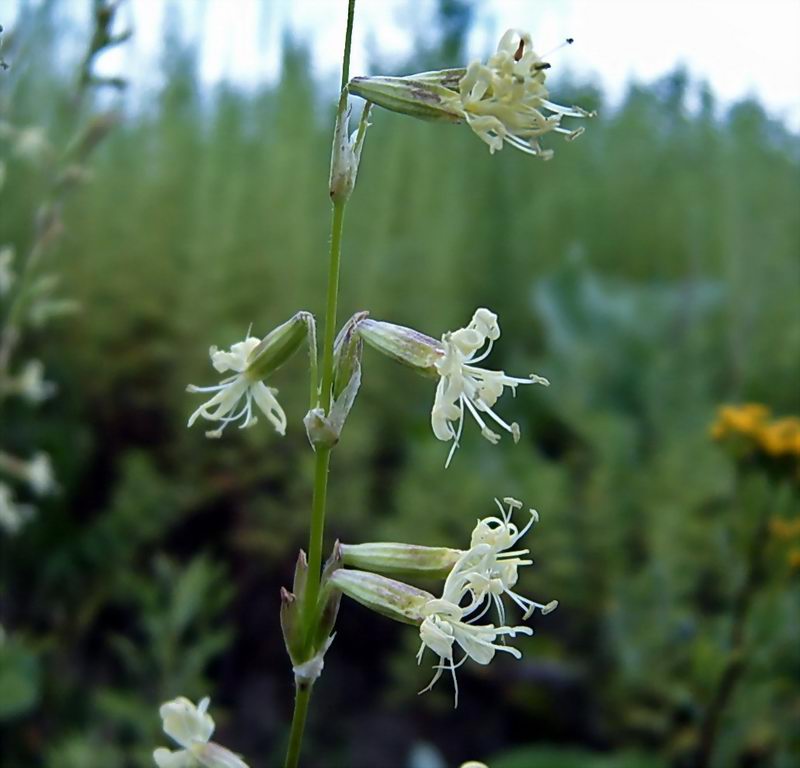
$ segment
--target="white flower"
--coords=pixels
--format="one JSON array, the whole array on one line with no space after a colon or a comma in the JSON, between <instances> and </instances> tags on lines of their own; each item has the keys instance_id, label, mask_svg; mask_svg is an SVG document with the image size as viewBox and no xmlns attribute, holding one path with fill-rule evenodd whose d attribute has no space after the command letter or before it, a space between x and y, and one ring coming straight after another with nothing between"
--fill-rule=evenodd
<instances>
[{"instance_id":1,"label":"white flower","mask_svg":"<svg viewBox=\"0 0 800 768\"><path fill-rule=\"evenodd\" d=\"M416 659L421 663L426 647L430 649L439 657L439 664L435 666L436 671L429 685L419 693L430 690L439 679L445 669L449 669L453 677L455 696L455 707L458 703L458 687L455 670L469 658L482 665L489 664L497 651L507 652L516 658L521 658L521 652L517 649L496 641L498 637L522 635L532 635L534 631L524 626L513 627L473 624L474 619L465 621L465 609L447 599L435 599L428 602L422 609L423 620L420 626L421 645ZM454 645L458 645L465 654L457 663L454 658Z\"/></svg>"},{"instance_id":2,"label":"white flower","mask_svg":"<svg viewBox=\"0 0 800 768\"><path fill-rule=\"evenodd\" d=\"M449 464L459 443L463 427L465 409L469 411L481 428L483 436L492 443L497 443L501 436L488 427L484 416L512 435L515 442L519 441L519 426L515 423L508 424L493 411L493 407L507 386L514 394L518 385L536 383L548 385L549 381L532 373L528 378L507 377L504 372L477 367L490 353L493 343L501 335L495 314L484 308L478 308L467 327L443 335L442 340L444 352L434 364L440 377L431 414L431 422L435 436L442 441L453 441L445 466ZM457 422L455 430L451 422Z\"/></svg>"},{"instance_id":3,"label":"white flower","mask_svg":"<svg viewBox=\"0 0 800 768\"><path fill-rule=\"evenodd\" d=\"M593 117L592 113L577 107L564 107L549 101L545 84L546 70L550 66L534 52L530 34L512 29L503 34L496 52L485 64L473 61L459 83L459 92L463 114L469 126L489 147L491 153L502 148L504 141L526 153L549 159L553 154L551 150L543 151L538 142L538 137L549 132L565 134L568 139L577 138L585 129L568 130L560 126L562 117Z\"/></svg>"},{"instance_id":4,"label":"white flower","mask_svg":"<svg viewBox=\"0 0 800 768\"><path fill-rule=\"evenodd\" d=\"M479 552L478 548L484 548L482 557L474 558L469 569L462 569L460 576L475 600L480 603L488 599L496 606L501 623L506 619L501 597L505 594L524 611L523 619L528 619L537 607L544 614L552 612L558 606L558 600L543 604L522 596L513 590L518 580L518 567L532 564L532 560L523 558L531 552L527 549L511 550L538 519L538 513L530 508L530 520L520 531L511 520L514 510L523 508L522 502L506 496L502 501L509 506L507 511L499 500L495 499L502 517L491 516L479 520L472 534L470 551Z\"/></svg>"},{"instance_id":5,"label":"white flower","mask_svg":"<svg viewBox=\"0 0 800 768\"><path fill-rule=\"evenodd\" d=\"M521 652L505 644L504 636L533 635L531 628L523 626L506 626L502 597L506 595L525 611L525 620L538 608L546 615L557 607L557 600L543 605L520 595L513 590L518 578L518 567L533 563L524 557L530 550L513 548L538 519L537 512L530 510L531 518L521 530L510 520L514 511L523 506L517 499L505 498L508 510L496 499L501 515L480 519L472 533L470 549L462 552L446 579L441 598L427 601L419 612L423 618L420 628L421 646L416 659L420 663L426 647L434 651L441 659L427 691L436 683L445 669L449 669L453 677L457 704L458 691L455 671L468 657L481 664L488 664L499 649L520 659ZM497 608L500 624L478 624L493 604ZM463 650L465 656L457 663L454 658L454 643Z\"/></svg>"},{"instance_id":6,"label":"white flower","mask_svg":"<svg viewBox=\"0 0 800 768\"><path fill-rule=\"evenodd\" d=\"M54 475L51 461L48 455L43 452L38 452L26 465L24 471L26 480L33 492L40 496L49 494L56 490L57 486Z\"/></svg>"},{"instance_id":7,"label":"white flower","mask_svg":"<svg viewBox=\"0 0 800 768\"><path fill-rule=\"evenodd\" d=\"M201 765L207 768L247 768L247 764L236 755L220 745L209 741L214 731L214 721L207 712L210 701L207 697L201 700L197 706L183 696L161 705L160 712L165 733L181 746L180 750L170 750L162 747L154 750L153 757L158 768L196 768Z\"/></svg>"},{"instance_id":8,"label":"white flower","mask_svg":"<svg viewBox=\"0 0 800 768\"><path fill-rule=\"evenodd\" d=\"M6 295L10 290L14 282L15 276L11 267L14 259L14 249L10 246L3 246L0 250L0 297Z\"/></svg>"},{"instance_id":9,"label":"white flower","mask_svg":"<svg viewBox=\"0 0 800 768\"><path fill-rule=\"evenodd\" d=\"M19 374L14 380L12 389L28 401L34 404L39 404L53 395L57 388L55 384L44 379L44 366L40 360L32 360L27 363Z\"/></svg>"},{"instance_id":10,"label":"white flower","mask_svg":"<svg viewBox=\"0 0 800 768\"><path fill-rule=\"evenodd\" d=\"M17 533L24 524L32 518L35 513L35 508L29 505L15 503L11 488L5 484L0 482L0 529L4 529L8 534L13 535Z\"/></svg>"},{"instance_id":11,"label":"white flower","mask_svg":"<svg viewBox=\"0 0 800 768\"><path fill-rule=\"evenodd\" d=\"M276 389L270 388L257 378L251 378L248 371L253 351L261 344L261 339L249 337L242 342L234 344L227 353L211 346L210 356L213 367L219 372L234 371L235 374L224 379L219 385L207 387L188 386L187 391L192 393L201 392L215 392L214 396L192 413L187 424L190 428L199 417L222 423L218 429L206 432L207 437L219 437L227 424L241 420L240 428L246 428L256 424L257 418L253 412L253 401L260 408L279 434L284 435L287 423L285 413L275 397ZM245 402L242 408L236 413L237 406L244 397Z\"/></svg>"}]
</instances>

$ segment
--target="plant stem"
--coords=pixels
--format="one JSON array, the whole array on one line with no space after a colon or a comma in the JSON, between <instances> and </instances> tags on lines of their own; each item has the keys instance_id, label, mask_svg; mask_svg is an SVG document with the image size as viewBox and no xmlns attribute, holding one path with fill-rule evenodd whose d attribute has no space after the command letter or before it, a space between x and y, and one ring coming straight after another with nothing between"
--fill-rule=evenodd
<instances>
[{"instance_id":1,"label":"plant stem","mask_svg":"<svg viewBox=\"0 0 800 768\"><path fill-rule=\"evenodd\" d=\"M285 768L295 768L299 765L299 761L306 716L310 699L312 684L305 684L296 688L296 695L294 709L294 714L292 722L285 764Z\"/></svg>"},{"instance_id":2,"label":"plant stem","mask_svg":"<svg viewBox=\"0 0 800 768\"><path fill-rule=\"evenodd\" d=\"M307 581L303 598L303 616L302 621L305 634L307 653L312 654L318 616L317 605L320 586L328 478L331 449L327 447L317 446L316 451L311 523L309 533ZM323 341L319 407L327 414L330 410L334 372L334 353L344 212L346 201L338 200L333 203L324 334ZM296 693L288 748L284 768L298 768L303 736L311 692L311 683L296 683ZM355 4L355 0L348 0L348 10L340 89L343 92L349 80L349 67ZM346 99L339 99L339 110L346 108Z\"/></svg>"},{"instance_id":3,"label":"plant stem","mask_svg":"<svg viewBox=\"0 0 800 768\"><path fill-rule=\"evenodd\" d=\"M747 622L754 597L763 578L763 554L768 538L768 529L769 509L765 506L761 513L750 542L744 579L735 596L732 609L728 656L700 729L700 743L695 764L696 768L708 768L712 763L723 715L745 670L747 660L746 635Z\"/></svg>"}]
</instances>

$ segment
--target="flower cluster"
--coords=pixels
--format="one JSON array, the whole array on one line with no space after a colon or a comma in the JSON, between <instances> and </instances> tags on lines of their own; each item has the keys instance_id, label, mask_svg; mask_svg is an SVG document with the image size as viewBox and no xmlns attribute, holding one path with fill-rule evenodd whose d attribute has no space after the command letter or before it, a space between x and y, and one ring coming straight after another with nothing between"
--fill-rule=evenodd
<instances>
[{"instance_id":1,"label":"flower cluster","mask_svg":"<svg viewBox=\"0 0 800 768\"><path fill-rule=\"evenodd\" d=\"M215 728L214 721L207 711L210 701L207 697L201 700L197 706L183 696L161 705L160 712L164 730L181 748L176 751L161 747L154 751L153 758L159 768L247 768L247 764L237 755L220 745L210 741Z\"/></svg>"},{"instance_id":2,"label":"flower cluster","mask_svg":"<svg viewBox=\"0 0 800 768\"><path fill-rule=\"evenodd\" d=\"M519 567L531 564L528 549L515 549L516 545L538 519L537 513L530 509L530 518L521 531L512 521L513 512L522 508L522 503L509 497L498 503L500 515L480 519L473 531L469 548L458 552L453 564L454 550L395 544L372 544L341 546L341 555L345 566L357 562L361 568L413 574L417 566L420 574L429 575L434 572L436 560L450 565L440 597L383 576L344 569L333 572L330 584L352 598L378 612L401 621L418 624L421 643L417 658L420 664L427 648L439 658L433 678L424 691L430 690L446 670L450 671L454 684L456 706L458 699L456 669L469 658L482 665L490 663L498 651L520 658L520 651L504 642L506 638L533 634L528 626L507 626L502 597L507 597L523 610L525 620L538 608L545 615L557 607L556 600L542 605L515 592ZM481 622L493 606L497 611L498 624ZM458 661L455 657L458 647L464 655Z\"/></svg>"},{"instance_id":3,"label":"flower cluster","mask_svg":"<svg viewBox=\"0 0 800 768\"><path fill-rule=\"evenodd\" d=\"M454 684L456 705L459 696L455 670L469 658L482 665L490 663L498 650L520 659L521 651L505 644L504 638L534 634L527 626L505 626L505 610L501 599L504 594L524 610L525 620L538 608L546 615L557 607L556 600L545 605L520 596L513 589L518 579L518 568L533 562L522 557L530 552L526 549L511 550L538 518L534 509L526 526L520 531L511 521L513 511L523 506L517 499L505 498L508 510L496 499L502 517L493 516L479 520L472 534L470 548L463 552L445 581L441 598L431 600L421 609L422 621L420 628L421 645L417 657L419 664L427 648L440 657L434 676L426 690L436 683L446 668L450 670ZM499 625L478 623L493 605L497 608ZM454 657L454 645L459 646L465 655L457 663Z\"/></svg>"},{"instance_id":4,"label":"flower cluster","mask_svg":"<svg viewBox=\"0 0 800 768\"><path fill-rule=\"evenodd\" d=\"M793 465L796 475L800 469L800 417L790 416L772 419L769 408L759 403L749 403L736 406L727 405L720 408L716 419L710 429L711 437L716 441L730 446L739 457L747 457L762 461L772 468Z\"/></svg>"}]
</instances>

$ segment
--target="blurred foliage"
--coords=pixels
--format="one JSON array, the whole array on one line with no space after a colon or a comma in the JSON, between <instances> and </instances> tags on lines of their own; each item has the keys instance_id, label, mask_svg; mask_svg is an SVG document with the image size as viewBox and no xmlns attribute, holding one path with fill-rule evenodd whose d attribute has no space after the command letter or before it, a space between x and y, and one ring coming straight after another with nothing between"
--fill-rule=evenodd
<instances>
[{"instance_id":1,"label":"blurred foliage","mask_svg":"<svg viewBox=\"0 0 800 768\"><path fill-rule=\"evenodd\" d=\"M495 495L513 495L540 509L533 541L537 564L523 578L523 593L562 604L523 645L524 660L463 669L459 711L445 686L417 699L431 672L414 664L415 633L345 604L309 724L308 768L402 768L413 743L433 743L451 766L476 755L500 755L491 767L692 765L708 710L732 652L730 631L755 532L765 515L795 521L799 514L796 478L745 466L708 438L718 404L757 400L779 415L800 412L800 141L751 100L723 109L705 86L680 71L650 86L633 86L614 110L590 84L562 80L552 88L559 101L600 109L580 141L555 145L555 160L539 164L508 149L491 158L469 130L429 125L379 111L375 114L345 232L341 318L359 310L436 335L464 324L479 304L498 311L505 335L489 362L510 372L537 371L553 383L505 404L504 414L522 424L523 442L489 446L471 426L449 471L442 471L447 449L430 435L431 384L367 351L364 384L333 461L328 539L391 539L459 546ZM59 469L63 491L17 539L0 541L0 618L8 635L0 650L0 762L4 767L107 768L150 765L150 750L162 743L157 704L174 695L215 696L221 740L260 766L279 765L291 703L291 680L277 625L278 587L289 582L295 551L305 540L312 460L301 422L308 397L301 355L274 378L291 423L283 441L263 426L210 442L184 424L194 405L184 385L214 382L206 348L265 333L299 309L322 310L329 214L326 181L334 98L311 79L304 48L287 43L280 81L249 94L224 84L209 92L198 83L195 56L171 29L165 35L162 88L129 113L95 158L92 183L67 203L57 258L66 293L81 300L81 315L27 342L61 386L59 401L35 413L22 407L4 414L2 427L16 442L46 445ZM785 541L768 538L745 623L746 663L720 723L715 766L800 766L800 588ZM2 51L13 67L0 75L0 110L13 124L42 126L54 140L64 131L67 76L52 7L28 14ZM30 238L30 214L46 182L22 158L8 157L0 232L21 251ZM427 43L432 65L454 64ZM444 11L463 19L462 3L449 3Z\"/></svg>"}]
</instances>

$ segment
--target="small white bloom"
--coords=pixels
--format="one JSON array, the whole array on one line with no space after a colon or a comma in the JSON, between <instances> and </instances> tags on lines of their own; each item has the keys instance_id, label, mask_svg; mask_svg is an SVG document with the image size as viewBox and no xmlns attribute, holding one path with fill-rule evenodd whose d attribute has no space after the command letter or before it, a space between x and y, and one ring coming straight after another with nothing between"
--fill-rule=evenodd
<instances>
[{"instance_id":1,"label":"small white bloom","mask_svg":"<svg viewBox=\"0 0 800 768\"><path fill-rule=\"evenodd\" d=\"M247 768L247 764L236 755L220 745L209 741L214 731L214 721L207 712L210 701L207 697L201 700L197 706L183 696L161 705L160 712L165 733L182 747L173 751L162 747L154 750L153 757L158 768L196 768L201 765L207 768Z\"/></svg>"},{"instance_id":2,"label":"small white bloom","mask_svg":"<svg viewBox=\"0 0 800 768\"><path fill-rule=\"evenodd\" d=\"M44 379L44 366L40 360L30 360L23 368L13 382L12 390L33 404L39 404L53 395L57 389L55 384Z\"/></svg>"},{"instance_id":3,"label":"small white bloom","mask_svg":"<svg viewBox=\"0 0 800 768\"><path fill-rule=\"evenodd\" d=\"M530 35L510 28L501 38L496 52L486 63L472 62L459 84L459 93L464 116L469 126L489 147L491 154L502 148L504 141L526 153L548 159L553 155L552 150L542 150L537 137L550 132L565 134L568 139L577 138L585 129L568 130L560 126L562 117L593 117L592 113L577 107L564 107L549 101L545 81L547 64L534 52Z\"/></svg>"},{"instance_id":4,"label":"small white bloom","mask_svg":"<svg viewBox=\"0 0 800 768\"><path fill-rule=\"evenodd\" d=\"M19 504L14 499L11 488L4 483L0 482L0 528L6 531L9 535L13 535L17 533L25 523L31 519L35 513L35 508L29 505Z\"/></svg>"},{"instance_id":5,"label":"small white bloom","mask_svg":"<svg viewBox=\"0 0 800 768\"><path fill-rule=\"evenodd\" d=\"M48 455L43 452L39 452L28 462L25 468L25 478L34 493L40 496L48 495L56 490L57 486L54 475L52 464Z\"/></svg>"},{"instance_id":6,"label":"small white bloom","mask_svg":"<svg viewBox=\"0 0 800 768\"><path fill-rule=\"evenodd\" d=\"M485 308L478 308L468 326L442 336L444 352L434 364L440 377L431 414L431 422L435 436L442 441L454 441L444 466L448 466L460 441L466 409L478 423L485 438L495 444L501 436L487 426L487 418L512 435L515 442L519 441L519 426L515 423L508 424L494 412L493 407L507 386L514 394L518 385L536 383L548 385L548 380L534 374L526 378L509 377L503 372L477 367L489 354L493 344L501 335L496 315ZM455 429L451 422L458 424Z\"/></svg>"},{"instance_id":7,"label":"small white bloom","mask_svg":"<svg viewBox=\"0 0 800 768\"><path fill-rule=\"evenodd\" d=\"M14 273L12 269L12 264L14 260L15 253L12 246L7 245L0 248L0 297L4 296L10 291L15 279Z\"/></svg>"},{"instance_id":8,"label":"small white bloom","mask_svg":"<svg viewBox=\"0 0 800 768\"><path fill-rule=\"evenodd\" d=\"M522 596L513 590L517 582L519 567L532 564L532 560L523 558L531 552L527 549L512 549L538 519L538 513L531 508L529 522L520 530L511 520L514 510L522 508L522 502L507 496L503 501L509 506L506 510L498 499L494 499L500 509L501 517L491 516L479 520L472 534L470 551L478 552L481 547L484 555L473 560L472 567L459 573L463 584L467 586L474 600L480 603L489 598L497 609L500 621L504 622L505 613L501 597L505 594L524 611L525 620L538 608L544 614L552 612L558 605L557 600L543 604Z\"/></svg>"},{"instance_id":9,"label":"small white bloom","mask_svg":"<svg viewBox=\"0 0 800 768\"><path fill-rule=\"evenodd\" d=\"M458 703L458 686L455 670L469 658L482 665L490 664L497 651L506 652L519 659L522 655L519 650L496 640L507 636L514 637L518 634L532 635L534 631L524 626L513 627L473 624L474 619L465 621L465 609L458 605L445 599L435 599L428 602L422 609L423 620L420 626L421 645L416 659L421 663L426 647L430 649L439 657L439 664L435 666L436 671L429 685L419 693L430 690L439 679L446 668L450 670L454 684L455 707ZM457 663L454 658L454 645L459 646L465 654Z\"/></svg>"},{"instance_id":10,"label":"small white bloom","mask_svg":"<svg viewBox=\"0 0 800 768\"><path fill-rule=\"evenodd\" d=\"M260 408L279 434L284 435L287 423L285 413L275 397L277 390L269 387L260 380L251 378L248 374L248 367L252 361L251 356L253 352L261 343L261 339L249 337L242 342L234 344L227 353L211 346L210 356L213 367L220 373L234 370L235 374L226 378L218 385L206 387L188 386L187 391L193 393L214 392L214 396L192 413L187 424L190 428L200 416L209 421L216 421L222 423L218 429L206 432L207 437L219 437L227 424L241 420L240 428L247 428L258 422L253 412L253 401ZM245 402L239 412L235 411L243 397Z\"/></svg>"}]
</instances>

